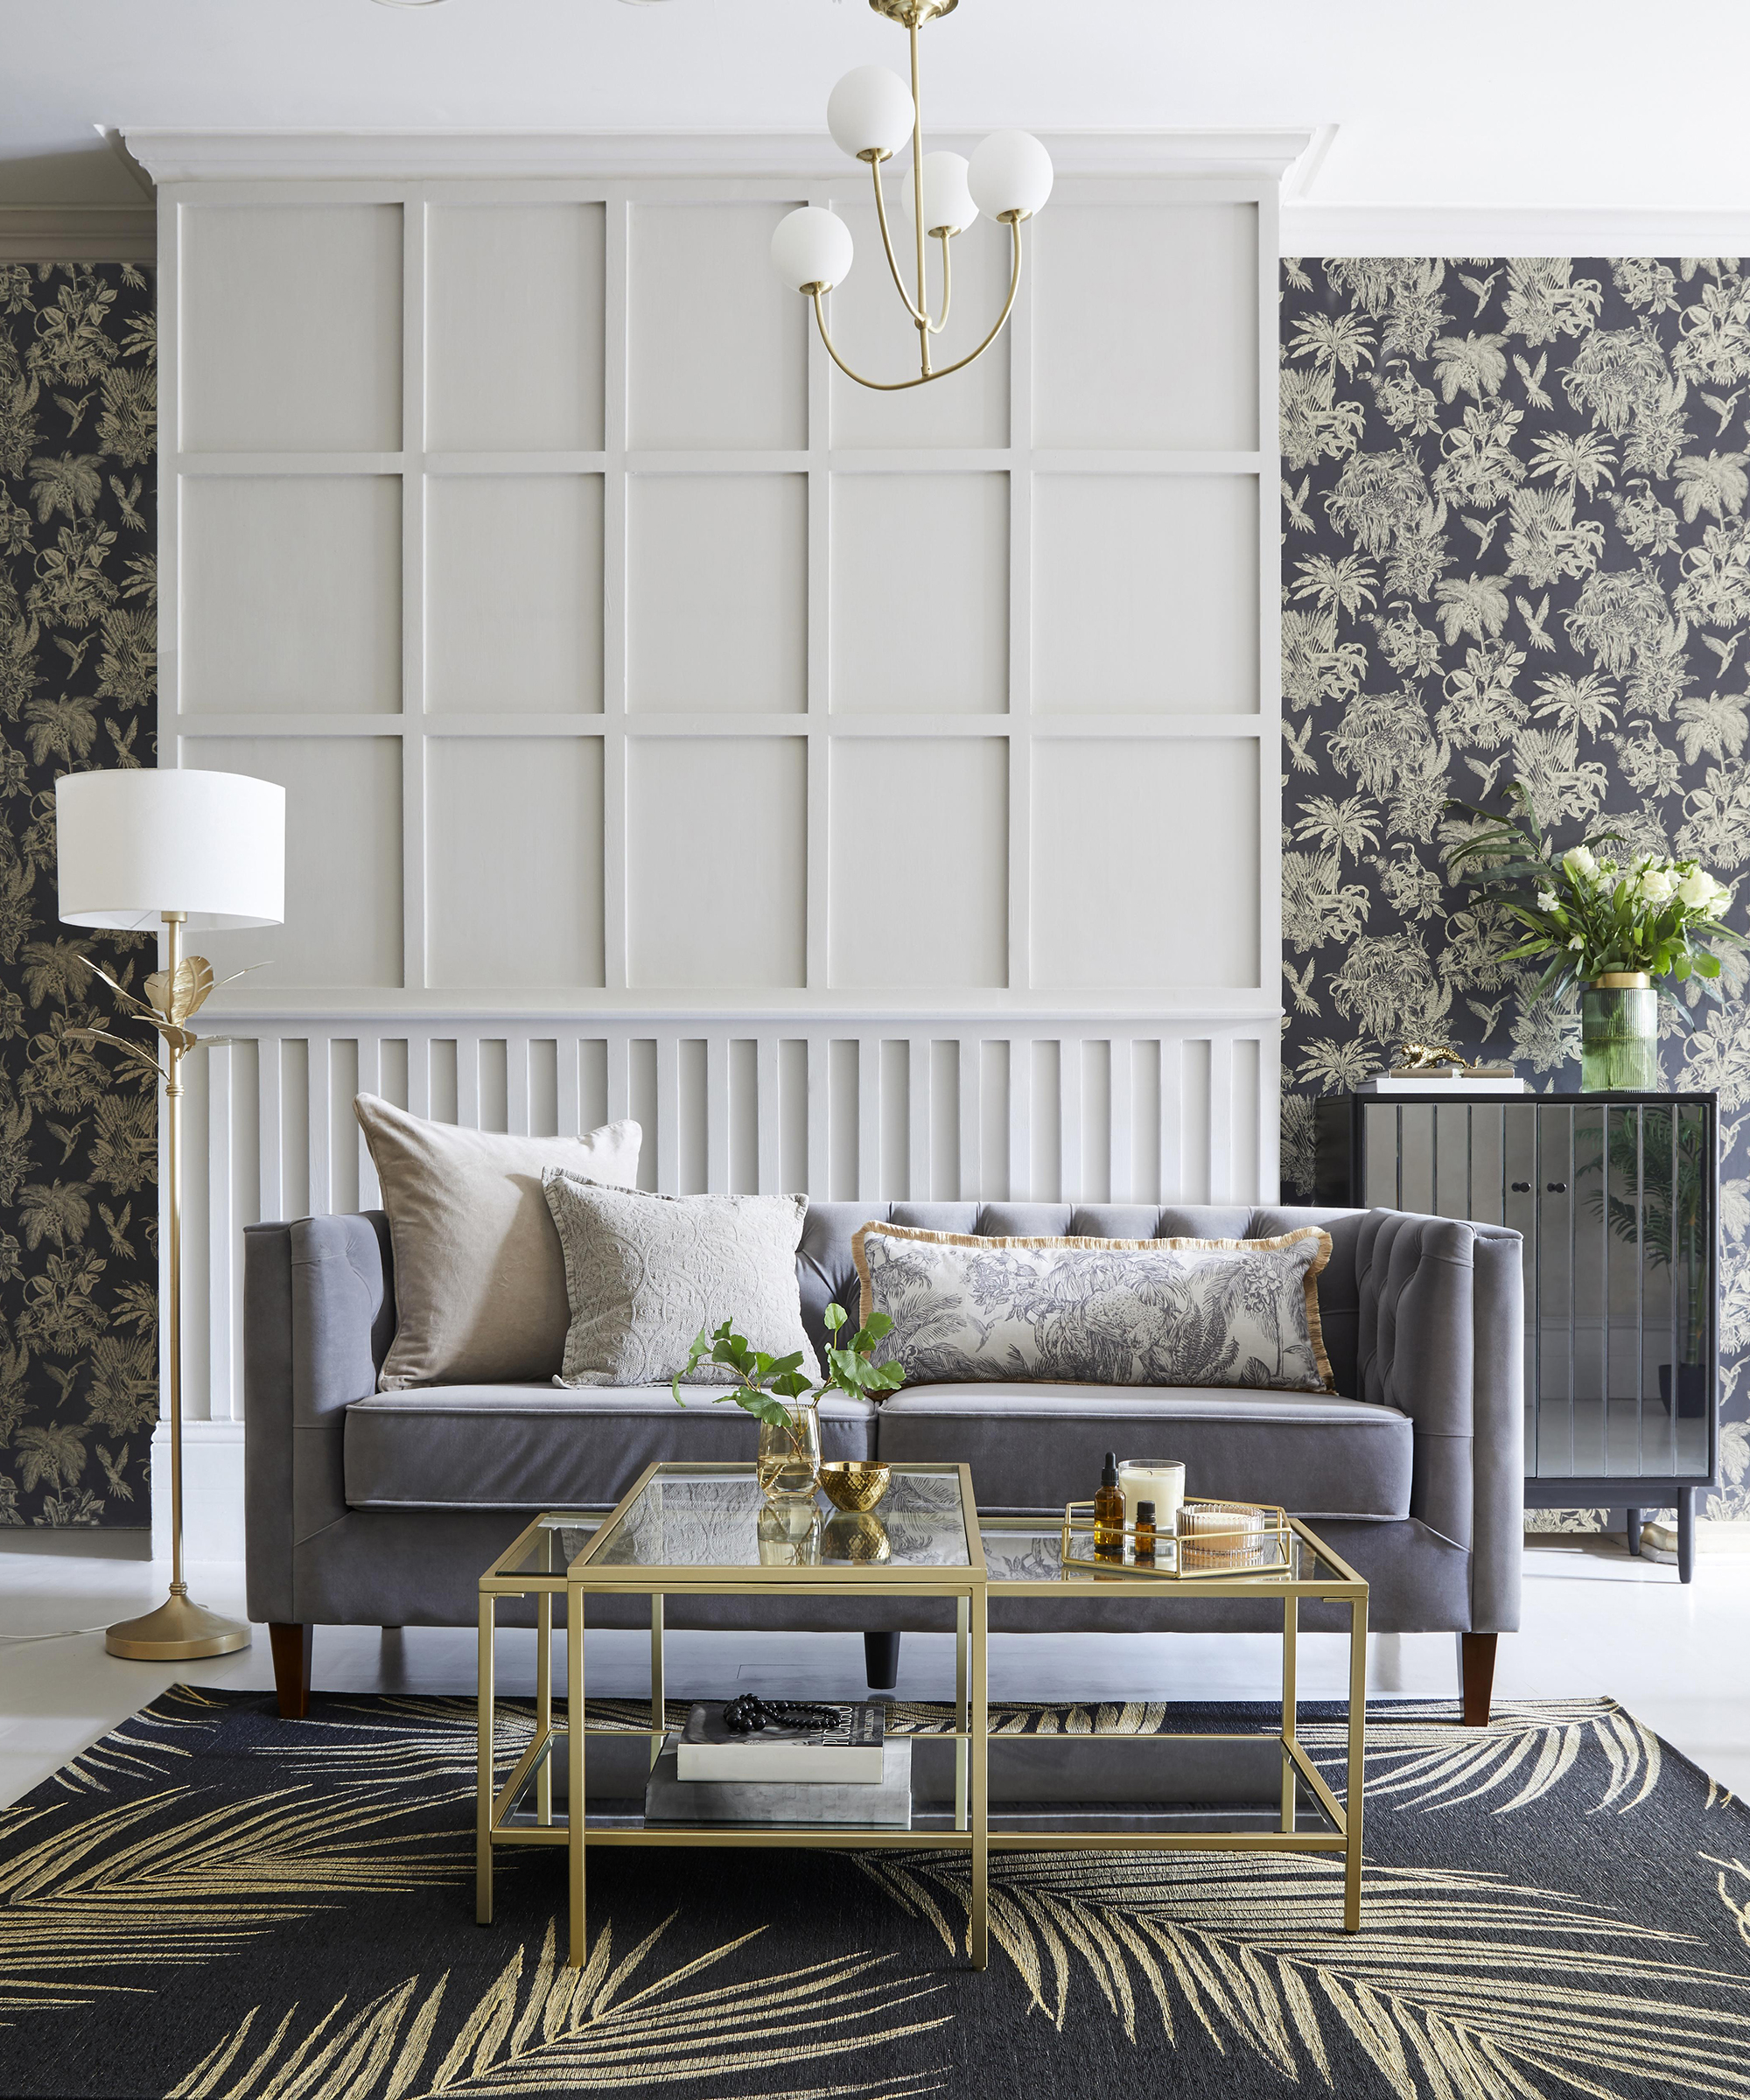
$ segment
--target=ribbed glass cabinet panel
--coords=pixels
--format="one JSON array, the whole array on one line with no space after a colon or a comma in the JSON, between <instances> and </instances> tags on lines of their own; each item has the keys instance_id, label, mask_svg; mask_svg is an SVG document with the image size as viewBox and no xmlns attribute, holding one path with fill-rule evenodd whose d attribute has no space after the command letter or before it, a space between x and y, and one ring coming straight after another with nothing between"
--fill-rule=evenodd
<instances>
[{"instance_id":1,"label":"ribbed glass cabinet panel","mask_svg":"<svg viewBox=\"0 0 1750 2100\"><path fill-rule=\"evenodd\" d=\"M1526 1467L1530 1479L1708 1478L1712 1460L1717 1201L1716 1102L1710 1096L1598 1096L1355 1101L1362 1204L1506 1225L1523 1236L1526 1290Z\"/></svg>"}]
</instances>

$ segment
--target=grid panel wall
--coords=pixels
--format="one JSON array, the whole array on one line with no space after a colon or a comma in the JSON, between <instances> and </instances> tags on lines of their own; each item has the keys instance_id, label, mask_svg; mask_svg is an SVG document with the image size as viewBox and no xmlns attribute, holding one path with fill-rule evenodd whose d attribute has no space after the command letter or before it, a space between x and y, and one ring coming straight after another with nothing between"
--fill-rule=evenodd
<instances>
[{"instance_id":1,"label":"grid panel wall","mask_svg":"<svg viewBox=\"0 0 1750 2100\"><path fill-rule=\"evenodd\" d=\"M863 197L837 178L700 174L488 180L209 176L162 179L162 760L280 778L289 787L288 925L205 942L220 971L272 960L207 1009L233 1045L206 1060L190 1101L189 1383L216 1418L239 1412L240 1228L255 1219L351 1208L374 1196L349 1096L370 1087L443 1120L539 1131L630 1112L647 1126L647 1179L662 1189L802 1187L819 1198L1270 1199L1276 1194L1279 806L1275 501L1258 433L1275 427L1276 177L1264 150L1236 172L1060 173L1008 333L972 372L908 396L867 396L843 381L763 257L771 224L798 202L842 207L858 236L859 269L834 301L833 326L867 368L897 371L910 354ZM998 229L976 227L962 244L948 353L998 295ZM1110 271L1088 244L1105 228L1146 266Z\"/></svg>"},{"instance_id":2,"label":"grid panel wall","mask_svg":"<svg viewBox=\"0 0 1750 2100\"><path fill-rule=\"evenodd\" d=\"M1259 290L1275 249L1274 185L1260 178L1153 177L1122 182L1069 178L1029 234L1034 257L1010 330L982 367L914 400L869 398L847 386L763 261L772 223L801 200L864 210L843 186L757 181L168 185L164 699L165 757L286 780L295 860L346 866L347 935L337 940L333 885L295 885L274 968L227 998L226 1012L326 1007L336 989L381 988L383 1012L542 1011L576 993L594 1011L735 1012L752 990L802 1014L877 1006L1071 1011L1088 990L1172 1013L1276 1012L1275 519L1256 432L1274 424L1276 360ZM482 916L438 866L464 819L475 834L469 863L519 862L521 929L471 984L462 964ZM869 363L900 368L868 245L834 320ZM399 809L311 792L312 778L377 776L340 747L362 736L399 751ZM979 928L934 936L919 899L949 865L963 873ZM912 862L894 906L921 923L916 942L883 929L882 851L896 838ZM592 746L531 797L532 739ZM961 274L962 313L990 288L990 257L976 246ZM529 829L570 838L546 883L531 863ZM215 964L256 961L258 938L215 941ZM1166 802L1138 784L1185 775L1200 792ZM1102 266L1102 240L1144 258L1129 275ZM1003 914L994 969L989 900Z\"/></svg>"}]
</instances>

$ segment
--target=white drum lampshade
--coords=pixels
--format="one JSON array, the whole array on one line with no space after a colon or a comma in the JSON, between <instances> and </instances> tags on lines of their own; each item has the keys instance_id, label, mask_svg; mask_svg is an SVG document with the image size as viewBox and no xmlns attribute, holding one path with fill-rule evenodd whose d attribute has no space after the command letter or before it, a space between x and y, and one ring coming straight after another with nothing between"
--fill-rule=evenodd
<instances>
[{"instance_id":1,"label":"white drum lampshade","mask_svg":"<svg viewBox=\"0 0 1750 2100\"><path fill-rule=\"evenodd\" d=\"M164 913L183 913L190 933L282 923L284 916L284 789L279 785L247 776L198 770L130 768L63 775L55 784L60 917L70 925L155 931Z\"/></svg>"}]
</instances>

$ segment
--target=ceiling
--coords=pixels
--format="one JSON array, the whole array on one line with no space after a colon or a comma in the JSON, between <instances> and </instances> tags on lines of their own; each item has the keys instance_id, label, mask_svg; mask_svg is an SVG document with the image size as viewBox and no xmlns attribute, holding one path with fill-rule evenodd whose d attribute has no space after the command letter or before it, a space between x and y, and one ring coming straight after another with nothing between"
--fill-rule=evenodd
<instances>
[{"instance_id":1,"label":"ceiling","mask_svg":"<svg viewBox=\"0 0 1750 2100\"><path fill-rule=\"evenodd\" d=\"M1399 0L970 0L925 33L927 119L948 130L1338 127L1303 192L1320 207L1437 206L1691 212L1750 208L1750 171L1732 100L1750 66L1750 10L1740 0L1692 0L1668 35L1642 0L1475 0L1463 9ZM0 205L138 204L136 179L94 129L818 131L833 80L858 63L904 64L904 34L858 0L455 0L418 8L361 0L0 0Z\"/></svg>"}]
</instances>

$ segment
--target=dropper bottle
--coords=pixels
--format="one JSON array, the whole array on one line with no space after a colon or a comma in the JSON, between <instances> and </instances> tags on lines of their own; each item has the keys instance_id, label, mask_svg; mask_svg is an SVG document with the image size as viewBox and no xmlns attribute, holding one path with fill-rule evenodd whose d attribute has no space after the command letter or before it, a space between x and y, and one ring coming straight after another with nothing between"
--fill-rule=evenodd
<instances>
[{"instance_id":1,"label":"dropper bottle","mask_svg":"<svg viewBox=\"0 0 1750 2100\"><path fill-rule=\"evenodd\" d=\"M1115 1452L1106 1452L1099 1488L1094 1503L1094 1544L1096 1558L1122 1563L1124 1557L1125 1512L1124 1496L1119 1481Z\"/></svg>"}]
</instances>

